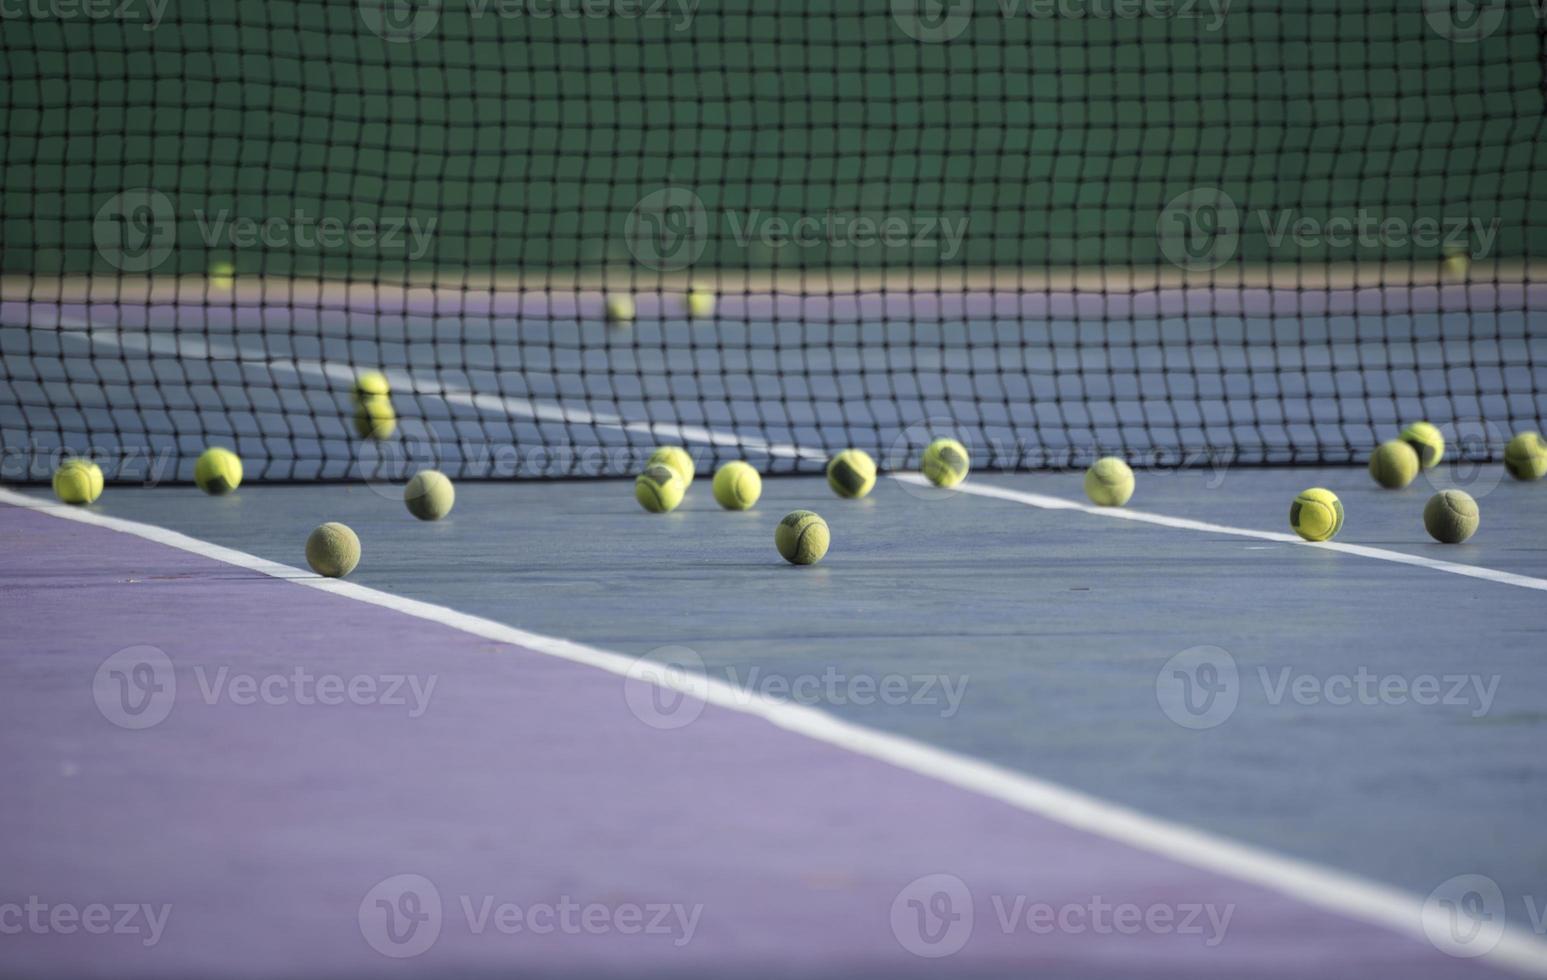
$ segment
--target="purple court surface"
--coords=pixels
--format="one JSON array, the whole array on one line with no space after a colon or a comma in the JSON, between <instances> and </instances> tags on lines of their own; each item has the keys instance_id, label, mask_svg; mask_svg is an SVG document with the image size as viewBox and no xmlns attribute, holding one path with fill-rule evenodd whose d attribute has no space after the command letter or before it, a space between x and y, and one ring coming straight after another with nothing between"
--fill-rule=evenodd
<instances>
[{"instance_id":1,"label":"purple court surface","mask_svg":"<svg viewBox=\"0 0 1547 980\"><path fill-rule=\"evenodd\" d=\"M58 506L0 506L0 709L5 790L0 808L0 975L17 977L714 976L825 977L1492 977L1498 965L1441 953L1418 929L1373 924L1227 873L1207 871L779 726L755 714L693 700L690 725L666 722L688 696L392 608L363 589L324 589L117 530L65 518Z\"/></svg>"}]
</instances>

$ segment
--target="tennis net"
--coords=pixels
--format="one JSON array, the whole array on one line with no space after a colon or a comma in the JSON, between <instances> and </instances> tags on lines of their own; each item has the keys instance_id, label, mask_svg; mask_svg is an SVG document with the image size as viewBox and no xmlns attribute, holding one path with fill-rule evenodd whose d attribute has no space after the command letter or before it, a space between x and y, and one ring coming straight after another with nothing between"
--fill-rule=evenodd
<instances>
[{"instance_id":1,"label":"tennis net","mask_svg":"<svg viewBox=\"0 0 1547 980\"><path fill-rule=\"evenodd\" d=\"M434 465L459 478L629 475L655 444L682 443L705 465L745 456L772 472L814 469L836 448L863 447L889 468L910 465L933 435L955 434L983 468L1079 466L1110 452L1144 465L1351 463L1418 417L1447 426L1464 457L1494 459L1514 429L1541 427L1547 357L1547 276L1532 260L1547 251L1547 27L1530 4L1203 0L872 0L846 5L660 0L363 0L359 4L256 0L189 7L137 0L110 5L34 0L7 12L0 63L0 479L45 480L62 451L93 454L113 480L181 480L206 444L236 447L254 480L346 479ZM351 379L374 368L388 374L397 424L388 440L361 439L351 424Z\"/></svg>"}]
</instances>

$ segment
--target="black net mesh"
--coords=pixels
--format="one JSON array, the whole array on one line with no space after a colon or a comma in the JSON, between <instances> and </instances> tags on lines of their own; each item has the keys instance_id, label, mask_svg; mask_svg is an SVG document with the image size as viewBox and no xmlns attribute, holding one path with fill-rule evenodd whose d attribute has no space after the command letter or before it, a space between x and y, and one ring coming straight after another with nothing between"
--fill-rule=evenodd
<instances>
[{"instance_id":1,"label":"black net mesh","mask_svg":"<svg viewBox=\"0 0 1547 980\"><path fill-rule=\"evenodd\" d=\"M0 443L6 480L45 479L62 450L95 455L113 480L188 479L194 455L211 443L238 449L250 479L341 479L434 464L459 477L626 475L660 442L687 445L703 465L743 456L772 471L816 468L828 452L852 445L902 467L932 435L956 434L985 468L1079 465L1107 452L1154 464L1356 461L1408 420L1441 422L1468 456L1496 457L1512 430L1541 425L1546 287L1530 261L1547 247L1544 24L1530 3L1236 0L868 0L855 4L666 0L467 0L432 2L245 0L216 4L31 0L7 7L0 40ZM392 391L358 427L354 379L379 369Z\"/></svg>"}]
</instances>

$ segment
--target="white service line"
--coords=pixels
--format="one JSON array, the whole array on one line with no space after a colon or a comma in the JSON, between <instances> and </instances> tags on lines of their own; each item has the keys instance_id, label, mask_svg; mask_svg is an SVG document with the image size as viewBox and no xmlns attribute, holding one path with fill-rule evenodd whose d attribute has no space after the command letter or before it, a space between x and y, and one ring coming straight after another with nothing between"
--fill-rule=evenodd
<instances>
[{"instance_id":1,"label":"white service line","mask_svg":"<svg viewBox=\"0 0 1547 980\"><path fill-rule=\"evenodd\" d=\"M1320 549L1433 570L1520 588L1547 591L1545 579L1370 546L1333 542L1309 542L1286 532L1271 532L1174 517L1121 507L1102 507L1072 500L966 481L952 489L965 493L1019 503L1048 510L1073 510L1097 516L1187 530L1249 538ZM826 452L792 444L774 443L697 426L650 422L628 422L621 417L501 395L479 394L466 390L422 383L411 372L388 370L389 382L418 394L485 411L542 420L616 428L623 431L747 449L775 457L826 460ZM259 361L270 369L278 367L352 384L356 372L352 366L335 362L247 357L235 348L213 344L205 338L196 342L234 361ZM103 328L63 320L60 332L80 334L91 343L123 344L129 332L118 328ZM891 475L897 480L920 486L931 486L921 474L896 472ZM151 333L131 331L147 340L128 342L142 350L156 351ZM183 356L175 335L170 349L159 352ZM98 339L97 333L112 334L107 340Z\"/></svg>"},{"instance_id":2,"label":"white service line","mask_svg":"<svg viewBox=\"0 0 1547 980\"><path fill-rule=\"evenodd\" d=\"M789 444L775 443L752 437L743 437L698 426L661 422L630 422L619 416L537 402L512 396L480 394L468 390L422 381L412 371L385 369L391 387L492 413L543 421L591 425L640 434L743 448L775 457L825 459L827 454ZM269 370L280 369L352 385L357 371L353 366L339 362L246 355L238 348L215 342L206 337L161 336L150 332L113 327L101 327L63 317L56 332L79 336L90 343L126 347L173 356L217 357L234 362L258 364ZM185 352L184 345L197 349Z\"/></svg>"},{"instance_id":3,"label":"white service line","mask_svg":"<svg viewBox=\"0 0 1547 980\"><path fill-rule=\"evenodd\" d=\"M1517 587L1547 591L1547 580L1503 571L1370 546L1329 541L1311 542L1289 533L1257 530L1169 516L1121 507L1105 507L1039 494L979 483L964 482L951 489L968 494L1013 502L1049 510L1072 510L1101 517L1180 529L1250 538L1343 553L1430 569ZM892 476L899 481L926 487L932 486L922 475L915 473L897 473Z\"/></svg>"},{"instance_id":4,"label":"white service line","mask_svg":"<svg viewBox=\"0 0 1547 980\"><path fill-rule=\"evenodd\" d=\"M1434 925L1449 909L1427 908L1422 897L1347 873L1281 855L1137 811L1036 777L899 736L852 724L815 709L744 689L707 675L663 670L639 671L636 658L567 640L538 634L426 602L396 596L350 582L327 578L165 529L0 489L0 501L63 519L101 527L346 598L375 605L484 638L676 690L722 708L755 716L786 730L1002 802L1038 816L1219 875L1266 888L1320 908L1404 934L1416 942L1430 943L1424 918ZM1510 925L1484 958L1497 966L1532 976L1547 977L1547 940Z\"/></svg>"}]
</instances>

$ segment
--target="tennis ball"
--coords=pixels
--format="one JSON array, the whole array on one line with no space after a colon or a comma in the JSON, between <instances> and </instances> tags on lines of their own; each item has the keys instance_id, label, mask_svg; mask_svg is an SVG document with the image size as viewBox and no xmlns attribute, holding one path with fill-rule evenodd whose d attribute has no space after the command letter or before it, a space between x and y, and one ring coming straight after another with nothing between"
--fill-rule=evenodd
<instances>
[{"instance_id":1,"label":"tennis ball","mask_svg":"<svg viewBox=\"0 0 1547 980\"><path fill-rule=\"evenodd\" d=\"M674 470L662 464L655 464L647 467L636 479L635 490L636 499L648 511L654 513L662 513L671 511L679 505L683 497L685 488L680 478Z\"/></svg>"},{"instance_id":2,"label":"tennis ball","mask_svg":"<svg viewBox=\"0 0 1547 980\"><path fill-rule=\"evenodd\" d=\"M1289 517L1291 527L1304 539L1310 541L1327 541L1338 533L1344 523L1344 511L1341 502L1331 491L1321 488L1311 488L1300 493L1292 504Z\"/></svg>"},{"instance_id":3,"label":"tennis ball","mask_svg":"<svg viewBox=\"0 0 1547 980\"><path fill-rule=\"evenodd\" d=\"M825 521L815 513L803 510L797 510L785 516L775 530L775 543L780 555L792 564L803 565L813 564L821 560L828 550L830 542L830 531Z\"/></svg>"},{"instance_id":4,"label":"tennis ball","mask_svg":"<svg viewBox=\"0 0 1547 980\"><path fill-rule=\"evenodd\" d=\"M1510 475L1520 480L1534 481L1547 474L1547 445L1538 432L1521 432L1514 436L1506 446L1504 457L1505 466Z\"/></svg>"},{"instance_id":5,"label":"tennis ball","mask_svg":"<svg viewBox=\"0 0 1547 980\"><path fill-rule=\"evenodd\" d=\"M922 459L922 469L925 476L938 486L947 488L955 486L967 476L970 468L970 460L967 452L960 442L946 437L934 441L925 449Z\"/></svg>"},{"instance_id":6,"label":"tennis ball","mask_svg":"<svg viewBox=\"0 0 1547 980\"><path fill-rule=\"evenodd\" d=\"M1426 504L1423 514L1424 524L1429 534L1436 540L1442 543L1454 544L1464 542L1474 534L1479 524L1479 509L1474 499L1464 491L1452 489L1436 493Z\"/></svg>"},{"instance_id":7,"label":"tennis ball","mask_svg":"<svg viewBox=\"0 0 1547 980\"><path fill-rule=\"evenodd\" d=\"M391 402L388 379L381 371L364 371L356 377L352 396L354 404L354 427L359 437L380 440L389 439L395 430L397 418Z\"/></svg>"},{"instance_id":8,"label":"tennis ball","mask_svg":"<svg viewBox=\"0 0 1547 980\"><path fill-rule=\"evenodd\" d=\"M826 474L828 484L837 495L846 498L863 498L873 489L876 477L876 467L872 458L862 450L847 449L833 456L827 465Z\"/></svg>"},{"instance_id":9,"label":"tennis ball","mask_svg":"<svg viewBox=\"0 0 1547 980\"><path fill-rule=\"evenodd\" d=\"M761 492L761 477L755 468L743 461L732 461L721 466L714 476L712 487L714 498L724 508L730 510L743 510L751 508L759 499Z\"/></svg>"},{"instance_id":10,"label":"tennis ball","mask_svg":"<svg viewBox=\"0 0 1547 980\"><path fill-rule=\"evenodd\" d=\"M1420 466L1417 452L1407 442L1397 439L1382 443L1372 455L1369 464L1369 472L1377 484L1386 489L1402 489L1409 485L1418 474Z\"/></svg>"},{"instance_id":11,"label":"tennis ball","mask_svg":"<svg viewBox=\"0 0 1547 980\"><path fill-rule=\"evenodd\" d=\"M211 267L209 283L212 287L223 290L233 288L235 269L231 262L216 262Z\"/></svg>"},{"instance_id":12,"label":"tennis ball","mask_svg":"<svg viewBox=\"0 0 1547 980\"><path fill-rule=\"evenodd\" d=\"M229 493L240 485L243 475L243 468L240 458L232 451L218 447L210 447L201 454L196 463L194 478L197 486L207 494L218 495Z\"/></svg>"},{"instance_id":13,"label":"tennis ball","mask_svg":"<svg viewBox=\"0 0 1547 980\"><path fill-rule=\"evenodd\" d=\"M674 471L682 482L684 491L690 487L695 477L695 465L691 457L684 449L674 446L658 447L647 460L647 467L653 465L665 465Z\"/></svg>"},{"instance_id":14,"label":"tennis ball","mask_svg":"<svg viewBox=\"0 0 1547 980\"><path fill-rule=\"evenodd\" d=\"M713 292L707 290L695 288L688 293L686 302L688 315L695 319L706 318L713 315L716 303L716 298Z\"/></svg>"},{"instance_id":15,"label":"tennis ball","mask_svg":"<svg viewBox=\"0 0 1547 980\"><path fill-rule=\"evenodd\" d=\"M1403 429L1400 435L1401 440L1408 443L1417 452L1422 469L1431 469L1441 461L1444 455L1445 445L1444 437L1436 427L1427 422L1416 422Z\"/></svg>"},{"instance_id":16,"label":"tennis ball","mask_svg":"<svg viewBox=\"0 0 1547 980\"><path fill-rule=\"evenodd\" d=\"M620 325L630 323L635 319L636 313L635 301L630 296L615 296L606 298L606 317L609 322Z\"/></svg>"},{"instance_id":17,"label":"tennis ball","mask_svg":"<svg viewBox=\"0 0 1547 980\"><path fill-rule=\"evenodd\" d=\"M395 431L397 418L389 400L383 397L369 399L356 407L354 414L354 426L358 436L380 441L390 438Z\"/></svg>"},{"instance_id":18,"label":"tennis ball","mask_svg":"<svg viewBox=\"0 0 1547 980\"><path fill-rule=\"evenodd\" d=\"M52 479L53 490L60 501L74 505L84 505L92 503L101 495L104 485L103 473L95 462L80 458L70 458L56 469Z\"/></svg>"},{"instance_id":19,"label":"tennis ball","mask_svg":"<svg viewBox=\"0 0 1547 980\"><path fill-rule=\"evenodd\" d=\"M371 370L363 372L356 377L354 385L354 398L357 404L373 397L384 397L390 395L390 388L386 376L380 371Z\"/></svg>"},{"instance_id":20,"label":"tennis ball","mask_svg":"<svg viewBox=\"0 0 1547 980\"><path fill-rule=\"evenodd\" d=\"M1122 506L1131 498L1135 488L1135 477L1129 465L1123 459L1108 456L1100 459L1085 472L1084 483L1085 491L1090 500L1099 506Z\"/></svg>"},{"instance_id":21,"label":"tennis ball","mask_svg":"<svg viewBox=\"0 0 1547 980\"><path fill-rule=\"evenodd\" d=\"M428 469L417 472L405 487L404 498L407 508L412 515L424 521L438 520L448 514L454 506L455 492L452 482L443 474L436 470Z\"/></svg>"},{"instance_id":22,"label":"tennis ball","mask_svg":"<svg viewBox=\"0 0 1547 980\"><path fill-rule=\"evenodd\" d=\"M305 550L307 562L314 571L326 577L344 577L357 567L361 554L361 547L357 535L346 525L334 521L319 526L312 531L307 540Z\"/></svg>"}]
</instances>

